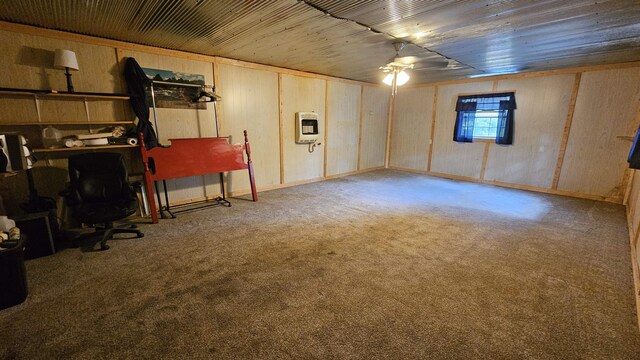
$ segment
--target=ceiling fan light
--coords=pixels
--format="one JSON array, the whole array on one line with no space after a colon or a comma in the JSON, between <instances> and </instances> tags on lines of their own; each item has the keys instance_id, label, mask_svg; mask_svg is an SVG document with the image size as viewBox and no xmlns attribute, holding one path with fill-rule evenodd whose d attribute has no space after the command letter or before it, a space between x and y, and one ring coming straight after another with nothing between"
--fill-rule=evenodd
<instances>
[{"instance_id":1,"label":"ceiling fan light","mask_svg":"<svg viewBox=\"0 0 640 360\"><path fill-rule=\"evenodd\" d=\"M397 86L401 86L407 83L410 78L410 76L404 71L400 71L397 75L396 82Z\"/></svg>"},{"instance_id":2,"label":"ceiling fan light","mask_svg":"<svg viewBox=\"0 0 640 360\"><path fill-rule=\"evenodd\" d=\"M384 83L387 85L391 86L393 81L393 73L391 72L387 74L383 80L383 84Z\"/></svg>"}]
</instances>

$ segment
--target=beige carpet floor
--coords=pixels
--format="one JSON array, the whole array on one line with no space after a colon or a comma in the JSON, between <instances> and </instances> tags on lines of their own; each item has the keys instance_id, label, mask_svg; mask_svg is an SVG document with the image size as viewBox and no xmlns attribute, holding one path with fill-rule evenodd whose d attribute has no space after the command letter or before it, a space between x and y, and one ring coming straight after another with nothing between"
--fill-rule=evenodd
<instances>
[{"instance_id":1,"label":"beige carpet floor","mask_svg":"<svg viewBox=\"0 0 640 360\"><path fill-rule=\"evenodd\" d=\"M259 204L236 198L231 208L214 208L181 214L178 219L161 221L160 225L143 225L144 239L114 240L107 252L85 252L72 248L27 263L30 294L26 303L0 312L0 359L13 359L415 359L640 359L640 337L636 320L629 246L623 206L606 203L540 194L393 171L378 171L329 181L262 193Z\"/></svg>"}]
</instances>

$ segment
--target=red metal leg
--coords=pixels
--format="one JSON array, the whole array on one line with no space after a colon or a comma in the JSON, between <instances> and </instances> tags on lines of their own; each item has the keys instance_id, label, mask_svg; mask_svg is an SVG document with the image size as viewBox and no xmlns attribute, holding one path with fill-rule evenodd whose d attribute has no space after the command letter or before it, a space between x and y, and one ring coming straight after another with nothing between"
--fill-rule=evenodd
<instances>
[{"instance_id":1,"label":"red metal leg","mask_svg":"<svg viewBox=\"0 0 640 360\"><path fill-rule=\"evenodd\" d=\"M257 191L256 188L254 176L254 171L253 164L251 158L251 152L250 145L248 139L247 131L245 129L244 131L245 149L247 156L247 162L249 174L249 178L250 182L253 201L256 202L258 201Z\"/></svg>"},{"instance_id":2,"label":"red metal leg","mask_svg":"<svg viewBox=\"0 0 640 360\"><path fill-rule=\"evenodd\" d=\"M146 190L147 192L147 196L149 200L149 207L152 219L152 223L157 224L159 220L158 221L158 216L155 199L154 194L153 182L150 177L148 167L145 162L145 171L144 178Z\"/></svg>"},{"instance_id":3,"label":"red metal leg","mask_svg":"<svg viewBox=\"0 0 640 360\"><path fill-rule=\"evenodd\" d=\"M152 181L148 162L148 158L143 135L144 134L140 133L139 138L141 146L140 148L144 167L144 181L148 199L149 203L149 208L151 215L152 223L157 224L159 220L158 221L158 217L154 194L153 181Z\"/></svg>"},{"instance_id":4,"label":"red metal leg","mask_svg":"<svg viewBox=\"0 0 640 360\"><path fill-rule=\"evenodd\" d=\"M257 202L258 200L257 192L255 183L253 163L252 162L248 162L249 179L250 181L252 196L254 202Z\"/></svg>"}]
</instances>

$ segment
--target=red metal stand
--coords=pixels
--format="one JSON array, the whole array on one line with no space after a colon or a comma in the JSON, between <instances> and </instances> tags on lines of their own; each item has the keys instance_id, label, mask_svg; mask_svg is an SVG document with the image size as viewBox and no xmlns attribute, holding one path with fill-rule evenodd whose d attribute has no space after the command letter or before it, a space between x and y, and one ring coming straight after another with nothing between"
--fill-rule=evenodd
<instances>
[{"instance_id":1,"label":"red metal stand","mask_svg":"<svg viewBox=\"0 0 640 360\"><path fill-rule=\"evenodd\" d=\"M248 169L253 201L258 201L249 141L245 129L244 133L245 141L244 145L234 145L228 143L228 138L221 137L207 138L171 139L171 147L156 147L150 150L146 150L142 134L140 134L141 151L144 168L144 179L153 223L158 223L158 211L154 199L154 185L155 181L232 171ZM244 154L245 150L247 155L247 163L244 162ZM222 189L223 201L225 195Z\"/></svg>"}]
</instances>

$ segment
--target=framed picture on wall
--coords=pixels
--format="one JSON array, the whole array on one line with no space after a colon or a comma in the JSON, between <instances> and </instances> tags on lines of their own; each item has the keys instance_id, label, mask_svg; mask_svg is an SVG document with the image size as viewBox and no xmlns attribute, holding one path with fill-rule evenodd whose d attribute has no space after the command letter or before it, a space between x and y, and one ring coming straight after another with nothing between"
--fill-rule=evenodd
<instances>
[{"instance_id":1,"label":"framed picture on wall","mask_svg":"<svg viewBox=\"0 0 640 360\"><path fill-rule=\"evenodd\" d=\"M207 109L206 102L193 102L192 100L198 96L200 92L201 88L175 86L160 84L154 84L156 104L156 107L161 108L194 109ZM205 85L204 75L170 71L171 70L165 70L146 68L142 68L147 77L152 80L181 84L186 84ZM151 104L151 97L150 90L147 90L147 96Z\"/></svg>"}]
</instances>

